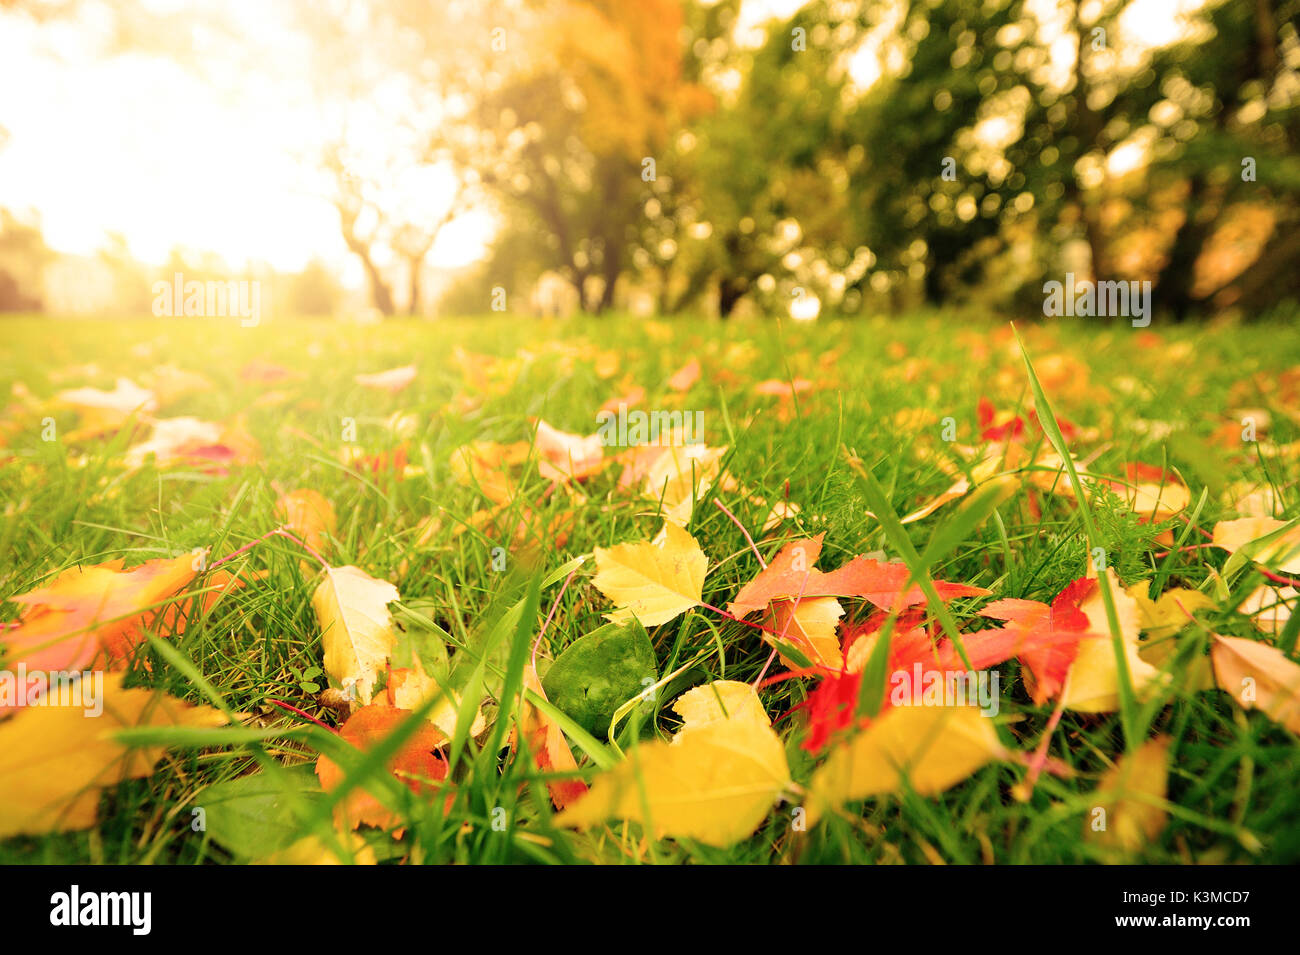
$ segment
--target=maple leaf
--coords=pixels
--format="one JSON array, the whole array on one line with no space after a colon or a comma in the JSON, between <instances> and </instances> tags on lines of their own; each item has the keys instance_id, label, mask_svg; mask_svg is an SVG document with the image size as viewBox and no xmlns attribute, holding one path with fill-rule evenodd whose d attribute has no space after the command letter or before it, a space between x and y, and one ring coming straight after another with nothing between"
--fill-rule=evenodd
<instances>
[{"instance_id":1,"label":"maple leaf","mask_svg":"<svg viewBox=\"0 0 1300 955\"><path fill-rule=\"evenodd\" d=\"M728 612L741 617L765 608L774 599L835 596L864 598L881 609L900 610L925 602L925 597L919 585L914 583L904 594L903 589L910 572L903 562L882 563L862 556L855 557L837 570L826 574L812 566L821 552L824 533L815 537L794 541L786 545L763 571L743 587L728 607ZM983 588L935 580L932 584L941 600L987 595L991 592Z\"/></svg>"},{"instance_id":2,"label":"maple leaf","mask_svg":"<svg viewBox=\"0 0 1300 955\"><path fill-rule=\"evenodd\" d=\"M441 782L448 774L448 764L436 750L445 740L440 730L424 721L406 740L388 763L388 770L418 796L427 797L451 788ZM397 727L412 716L413 712L382 703L370 703L357 710L339 729L339 737L364 752L388 737ZM338 825L353 829L365 824L388 830L398 825L402 818L362 786L351 790L335 810ZM345 772L335 761L323 754L318 758L316 771L323 790L330 793L344 780ZM447 792L444 809L454 800L454 793ZM397 827L393 832L399 838L403 830Z\"/></svg>"},{"instance_id":3,"label":"maple leaf","mask_svg":"<svg viewBox=\"0 0 1300 955\"><path fill-rule=\"evenodd\" d=\"M1158 837L1167 820L1167 813L1160 804L1166 797L1170 736L1161 736L1146 742L1136 750L1121 757L1104 775L1093 795L1091 809L1085 820L1085 838L1098 844L1128 852L1135 852Z\"/></svg>"},{"instance_id":4,"label":"maple leaf","mask_svg":"<svg viewBox=\"0 0 1300 955\"><path fill-rule=\"evenodd\" d=\"M333 534L337 526L337 517L332 503L318 492L308 489L298 489L283 495L276 501L275 512L291 531L317 552L323 552L327 545L327 536Z\"/></svg>"},{"instance_id":5,"label":"maple leaf","mask_svg":"<svg viewBox=\"0 0 1300 955\"><path fill-rule=\"evenodd\" d=\"M685 723L671 741L641 742L620 764L594 778L589 793L556 817L557 826L591 826L613 817L651 825L657 835L691 839L724 848L754 833L782 793L791 785L785 751L752 687L732 681L719 681L691 690L674 707Z\"/></svg>"},{"instance_id":6,"label":"maple leaf","mask_svg":"<svg viewBox=\"0 0 1300 955\"><path fill-rule=\"evenodd\" d=\"M597 571L592 583L619 608L604 616L612 622L621 623L634 616L646 627L657 626L700 604L708 562L700 546L690 534L672 522L667 522L652 541L619 544L607 549L598 547L594 551Z\"/></svg>"},{"instance_id":7,"label":"maple leaf","mask_svg":"<svg viewBox=\"0 0 1300 955\"><path fill-rule=\"evenodd\" d=\"M1210 651L1217 685L1228 693L1245 709L1258 709L1274 721L1284 725L1294 733L1300 733L1300 666L1288 658L1280 649L1252 640L1216 635Z\"/></svg>"},{"instance_id":8,"label":"maple leaf","mask_svg":"<svg viewBox=\"0 0 1300 955\"><path fill-rule=\"evenodd\" d=\"M149 561L129 570L122 570L122 559L86 568L70 568L40 588L8 598L29 609L16 626L0 634L0 639L7 647L5 659L10 666L21 663L32 671L80 671L101 659L116 665L127 659L143 638L143 630L155 619L175 624L178 618L160 615L156 605L180 592L194 577L196 572L192 555Z\"/></svg>"},{"instance_id":9,"label":"maple leaf","mask_svg":"<svg viewBox=\"0 0 1300 955\"><path fill-rule=\"evenodd\" d=\"M311 600L322 630L324 649L324 667L331 679L361 705L371 703L376 676L385 665L396 644L392 618L386 604L401 597L397 589L391 582L376 579L353 565L327 569Z\"/></svg>"},{"instance_id":10,"label":"maple leaf","mask_svg":"<svg viewBox=\"0 0 1300 955\"><path fill-rule=\"evenodd\" d=\"M1085 712L1112 712L1119 707L1119 674L1101 589L1094 578L1080 578L1066 587L1050 606L1034 601L1011 599L996 601L979 611L984 616L1009 621L1034 648L1017 653L1028 669L1026 683L1036 704L1056 696L1069 676L1069 689L1063 705L1069 709ZM1136 600L1120 588L1112 570L1107 570L1124 652L1134 693L1142 696L1167 677L1139 655L1140 608Z\"/></svg>"},{"instance_id":11,"label":"maple leaf","mask_svg":"<svg viewBox=\"0 0 1300 955\"><path fill-rule=\"evenodd\" d=\"M577 770L577 763L559 725L525 697L522 701L518 727L518 731L535 766L543 773L552 774L569 773ZM562 810L589 792L586 783L579 779L548 779L547 784L551 799L556 809ZM546 694L531 662L524 668L524 687L546 700Z\"/></svg>"},{"instance_id":12,"label":"maple leaf","mask_svg":"<svg viewBox=\"0 0 1300 955\"><path fill-rule=\"evenodd\" d=\"M0 823L0 837L72 830L94 825L101 791L126 779L146 777L166 749L160 746L129 748L114 735L115 730L141 727L214 727L226 724L226 717L210 707L190 705L168 695L141 688L123 689L121 673L102 674L102 694L97 694L103 713L91 719L83 706L57 705L26 706L0 724ZM81 693L95 692L86 686Z\"/></svg>"},{"instance_id":13,"label":"maple leaf","mask_svg":"<svg viewBox=\"0 0 1300 955\"><path fill-rule=\"evenodd\" d=\"M354 381L361 386L396 394L413 382L417 373L417 368L413 363L405 366L398 367L374 373L358 374L354 377Z\"/></svg>"},{"instance_id":14,"label":"maple leaf","mask_svg":"<svg viewBox=\"0 0 1300 955\"><path fill-rule=\"evenodd\" d=\"M937 794L958 783L992 760L1005 758L1007 754L996 735L991 721L971 706L899 706L888 709L863 732L832 750L825 762L815 771L808 784L808 825L814 824L821 816L850 800L899 791L905 776L912 790L922 797Z\"/></svg>"}]
</instances>

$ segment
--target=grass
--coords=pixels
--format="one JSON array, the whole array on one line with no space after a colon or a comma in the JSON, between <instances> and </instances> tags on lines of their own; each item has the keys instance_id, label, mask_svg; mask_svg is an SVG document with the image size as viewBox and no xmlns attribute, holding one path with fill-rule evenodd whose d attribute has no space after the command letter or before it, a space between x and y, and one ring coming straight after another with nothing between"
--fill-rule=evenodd
<instances>
[{"instance_id":1,"label":"grass","mask_svg":"<svg viewBox=\"0 0 1300 955\"><path fill-rule=\"evenodd\" d=\"M894 322L736 323L484 319L364 327L284 320L245 330L232 320L3 321L0 393L22 384L34 398L13 400L0 447L0 596L24 593L63 568L124 557L128 564L208 547L217 560L276 528L277 495L302 487L325 494L340 516L330 556L395 584L413 617L471 661L480 680L515 700L523 651L549 614L541 653L553 655L600 624L609 606L582 567L561 594L564 564L596 547L652 536L661 522L655 502L616 491L617 467L585 483L578 504L528 467L502 538L471 520L486 500L451 473L451 451L474 440L527 441L532 416L581 435L594 432L596 408L631 383L647 389L646 407L700 411L707 443L730 447L724 467L744 491L711 490L688 525L710 559L704 601L724 607L760 567L742 532L712 500L726 503L769 559L785 540L825 531L821 568L879 550L937 578L988 587L997 596L1049 600L1086 569L1091 547L1103 547L1122 582L1210 589L1228 557L1221 549L1173 549L1116 498L1095 497L1084 512L1069 497L1021 489L974 522L955 503L905 527L890 520L943 492L953 481L940 465L964 460L941 435L955 426L957 444L979 444L975 405L982 395L1008 413L1033 403L1031 380L1008 324L927 313ZM210 785L313 763L318 748L334 749L352 785L370 785L407 820L402 841L367 830L378 856L412 862L1069 863L1112 859L1083 835L1098 778L1144 729L1173 737L1167 827L1132 862L1280 862L1300 860L1300 752L1295 735L1217 691L1187 691L1183 678L1216 633L1261 638L1250 620L1231 609L1262 580L1249 566L1225 581L1232 594L1182 634L1169 690L1147 708L1096 716L1064 713L1049 748L1075 775L1043 774L1027 803L1010 796L1025 767L994 763L940 796L874 798L805 832L791 826L793 804L778 804L755 836L725 851L683 840L643 841L637 826L615 823L580 833L555 828L541 775L497 746L494 731L452 744L456 799L447 811L377 781L389 747L358 759L286 704L330 726L339 720L311 691L323 654L311 599L315 567L295 544L273 535L225 566L263 573L179 635L159 634L134 660L133 681L244 714L242 737L197 734L167 755L152 776L106 790L94 829L0 840L0 862L211 863L247 858L191 823ZM1100 320L1019 328L1046 400L1080 430L1069 446L1091 474L1122 475L1126 461L1172 468L1189 484L1197 526L1232 517L1241 483L1273 488L1287 518L1298 516L1295 412L1277 375L1300 364L1300 338L1289 325L1157 327L1154 335ZM160 415L243 422L262 448L257 463L225 475L121 466L128 435L73 443L40 440L47 412L62 436L76 428L76 414L43 405L58 389L145 379L165 362L202 374L211 385L166 404ZM571 739L584 768L609 763L637 737L674 731L673 698L709 679L756 680L770 659L755 631L699 609L651 631L661 675L686 667L658 695L654 713L635 713L615 740ZM1003 665L999 733L1007 746L1031 751L1048 725L1052 707L1032 704L1014 661ZM283 784L291 808L279 817L294 834L313 832L348 854L328 825L332 804L301 770ZM415 362L418 378L397 396L358 387L352 376ZM371 455L407 447L410 472L368 471L342 461L349 442ZM813 682L794 678L762 690L767 712L778 718L806 700ZM776 719L796 780L806 780L815 760L799 746L802 716ZM1261 443L1225 444L1223 430L1254 408L1271 412ZM286 366L295 376L272 384L242 379L239 371L254 359ZM800 505L799 517L760 537L769 504L787 499ZM813 386L786 398L755 394L756 382L803 378ZM944 626L978 629L980 601L956 601ZM692 356L705 373L683 396L664 384ZM558 545L551 522L571 512L567 540ZM498 356L495 367L472 365L464 353ZM1175 520L1184 546L1200 536ZM5 603L0 619L17 619L17 605Z\"/></svg>"}]
</instances>

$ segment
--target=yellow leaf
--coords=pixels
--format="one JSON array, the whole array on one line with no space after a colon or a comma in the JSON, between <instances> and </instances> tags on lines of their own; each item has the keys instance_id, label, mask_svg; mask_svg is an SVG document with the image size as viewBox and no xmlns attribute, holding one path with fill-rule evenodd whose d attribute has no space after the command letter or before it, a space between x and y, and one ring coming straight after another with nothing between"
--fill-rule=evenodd
<instances>
[{"instance_id":1,"label":"yellow leaf","mask_svg":"<svg viewBox=\"0 0 1300 955\"><path fill-rule=\"evenodd\" d=\"M146 689L123 689L121 674L95 672L95 680L102 678L102 686L84 685L74 696L90 705L30 705L0 723L0 837L22 834L35 834L84 828L95 824L100 790L129 778L147 777L165 750L160 746L129 748L114 737L114 730L139 727L212 727L226 724L226 717L208 706L194 707L175 698Z\"/></svg>"},{"instance_id":2,"label":"yellow leaf","mask_svg":"<svg viewBox=\"0 0 1300 955\"><path fill-rule=\"evenodd\" d=\"M671 742L655 741L638 745L621 764L595 778L587 795L555 818L559 826L591 826L613 817L651 825L658 836L694 839L718 847L726 847L754 833L790 782L785 752L751 686L724 681L692 690L679 702L678 711L687 722ZM724 704L729 716L721 715Z\"/></svg>"},{"instance_id":3,"label":"yellow leaf","mask_svg":"<svg viewBox=\"0 0 1300 955\"><path fill-rule=\"evenodd\" d=\"M837 628L839 619L845 612L836 598L826 596L801 599L796 606L792 600L772 600L765 625L778 634L784 634L783 642L793 645L805 655L811 663L838 671L844 666ZM781 660L789 669L797 669L797 664L782 655ZM765 631L763 635L770 643L778 639Z\"/></svg>"},{"instance_id":4,"label":"yellow leaf","mask_svg":"<svg viewBox=\"0 0 1300 955\"><path fill-rule=\"evenodd\" d=\"M1006 755L991 723L977 708L962 706L900 706L891 708L855 738L833 750L823 765L814 772L809 784L808 824L847 801L899 790L905 775L913 791L922 797L940 793L966 778L988 762Z\"/></svg>"},{"instance_id":5,"label":"yellow leaf","mask_svg":"<svg viewBox=\"0 0 1300 955\"><path fill-rule=\"evenodd\" d=\"M606 616L612 622L623 622L635 615L645 627L653 627L672 619L701 602L703 584L707 568L707 559L694 537L676 524L667 522L653 541L620 544L608 549L595 547L597 571L592 583L619 608Z\"/></svg>"},{"instance_id":6,"label":"yellow leaf","mask_svg":"<svg viewBox=\"0 0 1300 955\"><path fill-rule=\"evenodd\" d=\"M326 536L334 532L337 526L337 518L332 503L320 493L310 489L298 489L282 495L276 502L275 511L293 533L300 537L309 547L318 552L323 552L327 546Z\"/></svg>"},{"instance_id":7,"label":"yellow leaf","mask_svg":"<svg viewBox=\"0 0 1300 955\"><path fill-rule=\"evenodd\" d=\"M1080 607L1089 620L1088 632L1098 635L1080 639L1076 659L1071 666L1064 702L1067 708L1082 712L1113 712L1119 708L1119 674L1102 593L1100 585ZM1137 600L1122 590L1113 571L1108 569L1106 573L1109 580L1125 656L1134 693L1140 698L1168 677L1141 658L1139 652L1140 611Z\"/></svg>"},{"instance_id":8,"label":"yellow leaf","mask_svg":"<svg viewBox=\"0 0 1300 955\"><path fill-rule=\"evenodd\" d=\"M302 838L254 863L261 865L344 865L344 861L321 837L313 834ZM346 843L352 854L352 865L378 865L377 858L374 850L358 832L353 832L340 836L340 841Z\"/></svg>"},{"instance_id":9,"label":"yellow leaf","mask_svg":"<svg viewBox=\"0 0 1300 955\"><path fill-rule=\"evenodd\" d=\"M375 579L353 565L328 569L312 597L312 604L322 628L325 655L324 664L327 674L358 703L364 705L371 701L377 673L386 663L393 650L396 640L387 603L400 598L397 588L389 582Z\"/></svg>"},{"instance_id":10,"label":"yellow leaf","mask_svg":"<svg viewBox=\"0 0 1300 955\"><path fill-rule=\"evenodd\" d=\"M1175 588L1165 592L1154 602L1147 595L1148 585L1146 581L1133 584L1126 592L1138 603L1140 628L1147 638L1140 644L1139 654L1142 660L1158 668L1164 667L1177 651L1178 643L1175 638L1180 631L1195 622L1192 615L1195 611L1214 606L1214 601L1202 592L1185 588ZM1198 656L1189 663L1184 686L1191 690L1213 689L1214 684L1207 657Z\"/></svg>"},{"instance_id":11,"label":"yellow leaf","mask_svg":"<svg viewBox=\"0 0 1300 955\"><path fill-rule=\"evenodd\" d=\"M1251 559L1271 569L1289 574L1300 574L1300 524L1280 533L1290 522L1264 517L1251 517L1217 523L1213 529L1212 543L1232 553L1253 544ZM1255 543L1274 534L1278 535L1264 544Z\"/></svg>"},{"instance_id":12,"label":"yellow leaf","mask_svg":"<svg viewBox=\"0 0 1300 955\"><path fill-rule=\"evenodd\" d=\"M766 712L753 687L748 683L726 680L719 680L693 689L682 695L675 703L673 708L683 720L682 730L698 729L719 720L736 719L764 724L769 723Z\"/></svg>"},{"instance_id":13,"label":"yellow leaf","mask_svg":"<svg viewBox=\"0 0 1300 955\"><path fill-rule=\"evenodd\" d=\"M1228 692L1244 709L1258 709L1293 732L1300 733L1300 666L1286 657L1281 650L1256 641L1215 635L1211 653L1216 680L1220 688Z\"/></svg>"},{"instance_id":14,"label":"yellow leaf","mask_svg":"<svg viewBox=\"0 0 1300 955\"><path fill-rule=\"evenodd\" d=\"M1300 595L1300 591L1291 586L1274 587L1266 585L1261 585L1243 600L1237 608L1238 612L1251 616L1256 627L1266 634L1277 635L1281 633L1291 618L1293 605Z\"/></svg>"},{"instance_id":15,"label":"yellow leaf","mask_svg":"<svg viewBox=\"0 0 1300 955\"><path fill-rule=\"evenodd\" d=\"M1213 606L1213 600L1202 592L1186 588L1176 588L1166 591L1155 602L1147 596L1148 584L1144 580L1128 588L1125 592L1137 602L1140 629L1152 639L1161 640L1173 636L1193 622L1192 614L1198 610Z\"/></svg>"},{"instance_id":16,"label":"yellow leaf","mask_svg":"<svg viewBox=\"0 0 1300 955\"><path fill-rule=\"evenodd\" d=\"M426 674L417 656L411 669L392 669L387 686L387 694L392 705L400 709L416 711L429 699L436 696L441 697L434 705L427 718L442 734L448 742L454 737L462 698L450 689L444 690L433 677ZM486 721L480 703L469 732L470 737L478 737L486 728Z\"/></svg>"},{"instance_id":17,"label":"yellow leaf","mask_svg":"<svg viewBox=\"0 0 1300 955\"><path fill-rule=\"evenodd\" d=\"M1094 794L1095 802L1086 818L1085 837L1099 844L1132 853L1140 850L1144 844L1155 839L1164 828L1167 816L1165 809L1154 801L1165 801L1166 793L1170 737L1163 736L1146 742L1136 751L1123 757L1105 773Z\"/></svg>"}]
</instances>

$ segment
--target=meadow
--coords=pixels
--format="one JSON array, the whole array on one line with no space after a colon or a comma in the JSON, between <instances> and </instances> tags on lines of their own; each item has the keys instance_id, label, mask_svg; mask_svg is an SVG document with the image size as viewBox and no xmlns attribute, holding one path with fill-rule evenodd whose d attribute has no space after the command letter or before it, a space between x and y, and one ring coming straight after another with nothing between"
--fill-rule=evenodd
<instances>
[{"instance_id":1,"label":"meadow","mask_svg":"<svg viewBox=\"0 0 1300 955\"><path fill-rule=\"evenodd\" d=\"M84 668L157 694L108 733L94 719L60 728L34 705L0 715L0 863L191 863L333 860L398 863L1240 863L1300 861L1300 710L1291 554L1280 548L1300 511L1300 340L1294 321L1176 325L1076 318L1023 324L955 310L893 320L747 321L483 318L356 325L309 321L4 319L0 361L0 622L7 669L48 647L23 635L83 613L58 639L95 636ZM884 705L907 642L921 641L915 661L985 655L971 669L998 674L995 713L979 717L980 760L941 723L922 741L908 731L853 758L881 763L872 780L836 783L818 770L908 708ZM354 625L321 597L322 565L357 568L368 594L394 592L360 629L387 639L387 659L341 668L326 661L329 628ZM809 566L870 568L891 586L828 583L817 593L769 588L748 614L737 595L764 570L817 541ZM744 700L746 733L772 782L729 792L689 746L737 719ZM708 565L699 596L628 595L615 570L698 547ZM699 444L622 447L592 438L620 405L697 425ZM123 607L90 583L90 567L121 575L146 561L174 561L180 583ZM552 675L567 648L630 608L616 623L636 650L607 649ZM718 709L694 718L673 705L695 688L718 687ZM1084 653L1106 691L1080 701ZM204 718L155 719L184 700ZM715 759L759 759L716 740ZM617 696L613 734L597 688ZM1014 631L1020 641L999 654L992 641Z\"/></svg>"}]
</instances>

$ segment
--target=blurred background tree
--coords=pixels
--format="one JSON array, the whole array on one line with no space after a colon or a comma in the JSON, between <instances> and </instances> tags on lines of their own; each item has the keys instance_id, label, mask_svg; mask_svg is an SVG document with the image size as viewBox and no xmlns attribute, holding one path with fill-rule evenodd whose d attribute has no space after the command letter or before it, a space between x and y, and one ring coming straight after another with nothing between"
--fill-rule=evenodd
<instances>
[{"instance_id":1,"label":"blurred background tree","mask_svg":"<svg viewBox=\"0 0 1300 955\"><path fill-rule=\"evenodd\" d=\"M332 209L339 227L331 247L313 247L294 298L318 306L347 297L319 274L350 261L373 308L381 313L488 312L499 289L519 311L785 314L804 306L848 314L955 304L1041 315L1044 282L1065 277L1150 280L1156 307L1179 319L1234 308L1252 314L1300 297L1300 36L1300 0L790 0L773 16L769 0L278 0L289 34L272 42L241 32L223 5L202 0L170 6L3 0L0 16L25 17L50 30L88 16L111 17L101 53L169 57L212 83L220 72L211 52L214 36L265 90L305 81L314 111L296 155L307 191ZM10 307L38 307L43 242L31 216L3 219ZM448 239L471 220L491 222L480 261L444 269ZM291 41L306 78L275 56ZM105 253L123 271L121 243Z\"/></svg>"}]
</instances>

